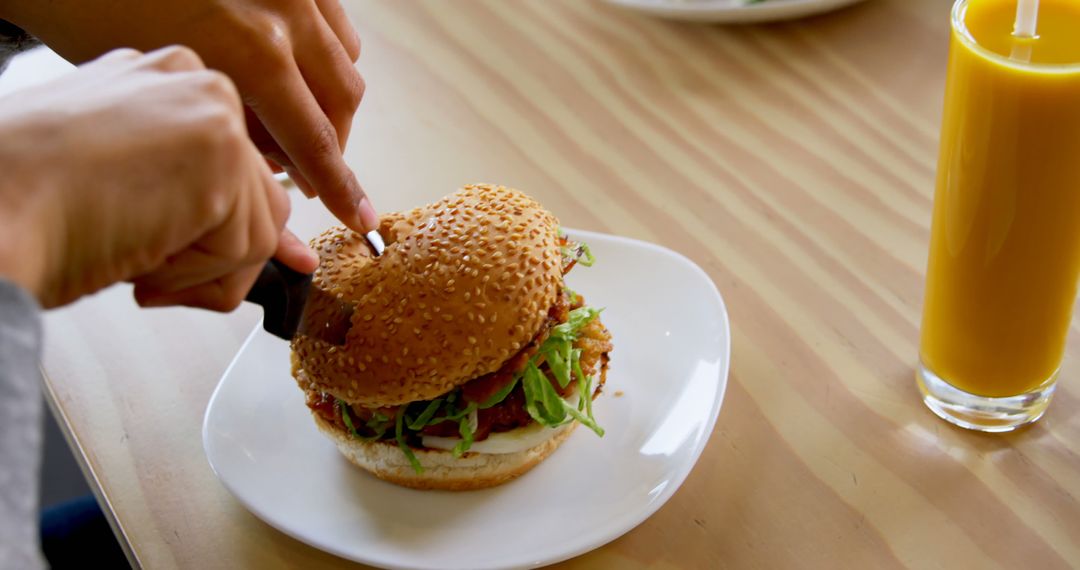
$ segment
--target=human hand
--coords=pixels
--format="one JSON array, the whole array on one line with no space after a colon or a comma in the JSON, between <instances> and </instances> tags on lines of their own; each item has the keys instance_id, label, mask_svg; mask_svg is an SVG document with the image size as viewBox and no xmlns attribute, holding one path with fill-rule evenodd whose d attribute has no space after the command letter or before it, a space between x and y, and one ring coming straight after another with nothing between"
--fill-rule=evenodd
<instances>
[{"instance_id":1,"label":"human hand","mask_svg":"<svg viewBox=\"0 0 1080 570\"><path fill-rule=\"evenodd\" d=\"M283 228L289 212L289 200L245 132L242 103L233 84L221 73L207 70L191 49L174 47L143 55L133 50L119 50L54 81L0 98L0 233L0 272L31 291L46 308L61 305L118 281L133 281L138 302L144 305L180 304L226 311L239 305L266 259L273 254L298 271L311 272L318 263L313 253Z\"/></svg>"},{"instance_id":2,"label":"human hand","mask_svg":"<svg viewBox=\"0 0 1080 570\"><path fill-rule=\"evenodd\" d=\"M25 28L69 60L77 63L94 58L115 47L130 47L146 51L172 44L189 45L210 67L226 73L235 82L247 107L249 134L265 157L284 168L307 196L319 195L330 211L349 227L362 233L377 228L378 217L342 155L354 114L365 89L362 78L353 65L360 53L360 41L338 0L53 0L47 3L33 0L0 0L0 16Z\"/></svg>"}]
</instances>

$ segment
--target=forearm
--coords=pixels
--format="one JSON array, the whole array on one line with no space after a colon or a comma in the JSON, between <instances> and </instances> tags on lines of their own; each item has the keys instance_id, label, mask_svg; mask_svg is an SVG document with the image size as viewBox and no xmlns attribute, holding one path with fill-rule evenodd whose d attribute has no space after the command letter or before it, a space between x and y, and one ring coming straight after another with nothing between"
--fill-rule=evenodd
<instances>
[{"instance_id":1,"label":"forearm","mask_svg":"<svg viewBox=\"0 0 1080 570\"><path fill-rule=\"evenodd\" d=\"M35 4L41 3L48 4L48 1L42 2L38 2L35 0L0 0L0 21L7 23L9 27L13 27L25 29L27 25L27 19L31 18L36 9ZM0 23L0 33L2 33L3 27Z\"/></svg>"},{"instance_id":2,"label":"forearm","mask_svg":"<svg viewBox=\"0 0 1080 570\"><path fill-rule=\"evenodd\" d=\"M59 133L55 119L39 117L36 113L13 104L21 95L17 93L0 99L0 196L0 279L12 282L39 299L46 260L46 242L43 236L50 216L56 215L46 207L53 195L51 189L56 183L53 179L53 171L41 164L40 157L49 155L41 143L42 136L36 136L29 127L40 127L44 132Z\"/></svg>"}]
</instances>

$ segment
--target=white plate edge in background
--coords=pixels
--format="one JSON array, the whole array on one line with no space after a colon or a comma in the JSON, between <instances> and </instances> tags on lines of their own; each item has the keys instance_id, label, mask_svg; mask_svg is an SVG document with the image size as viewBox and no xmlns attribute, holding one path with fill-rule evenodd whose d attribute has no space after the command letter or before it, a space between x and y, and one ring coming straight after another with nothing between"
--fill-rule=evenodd
<instances>
[{"instance_id":1,"label":"white plate edge in background","mask_svg":"<svg viewBox=\"0 0 1080 570\"><path fill-rule=\"evenodd\" d=\"M605 0L610 4L620 8L666 19L695 22L712 23L762 23L795 19L820 14L849 6L866 0L766 0L760 3L747 5L734 5L726 1L692 0Z\"/></svg>"}]
</instances>

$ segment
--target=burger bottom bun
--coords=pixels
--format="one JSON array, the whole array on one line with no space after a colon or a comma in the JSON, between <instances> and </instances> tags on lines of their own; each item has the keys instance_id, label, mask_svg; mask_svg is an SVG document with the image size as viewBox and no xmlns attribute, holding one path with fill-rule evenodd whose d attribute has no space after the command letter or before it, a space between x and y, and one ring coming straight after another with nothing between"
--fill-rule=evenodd
<instances>
[{"instance_id":1,"label":"burger bottom bun","mask_svg":"<svg viewBox=\"0 0 1080 570\"><path fill-rule=\"evenodd\" d=\"M384 441L367 441L356 439L313 413L317 428L336 443L338 449L350 462L382 479L395 484L416 489L461 491L488 488L502 484L527 472L548 456L563 443L579 423L575 421L555 429L549 439L529 449L507 454L467 453L456 459L450 451L431 449L413 449L423 468L423 473L416 473L406 457L395 443Z\"/></svg>"}]
</instances>

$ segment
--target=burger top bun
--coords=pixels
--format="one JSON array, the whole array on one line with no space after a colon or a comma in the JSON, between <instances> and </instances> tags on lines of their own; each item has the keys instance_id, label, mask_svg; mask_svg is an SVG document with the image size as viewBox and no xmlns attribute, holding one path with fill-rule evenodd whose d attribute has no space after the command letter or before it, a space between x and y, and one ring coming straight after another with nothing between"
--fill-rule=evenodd
<instances>
[{"instance_id":1,"label":"burger top bun","mask_svg":"<svg viewBox=\"0 0 1080 570\"><path fill-rule=\"evenodd\" d=\"M311 297L338 298L356 306L344 346L336 346L299 333L292 342L294 365L309 385L352 404L376 407L433 399L474 378L495 371L537 334L561 286L562 272L557 219L534 200L515 189L489 185L469 185L435 203L406 212L382 215L379 232L387 245L382 256L374 257L363 236L342 227L332 227L312 242L321 260L312 285L332 294ZM315 311L337 310L328 306L311 308Z\"/></svg>"}]
</instances>

